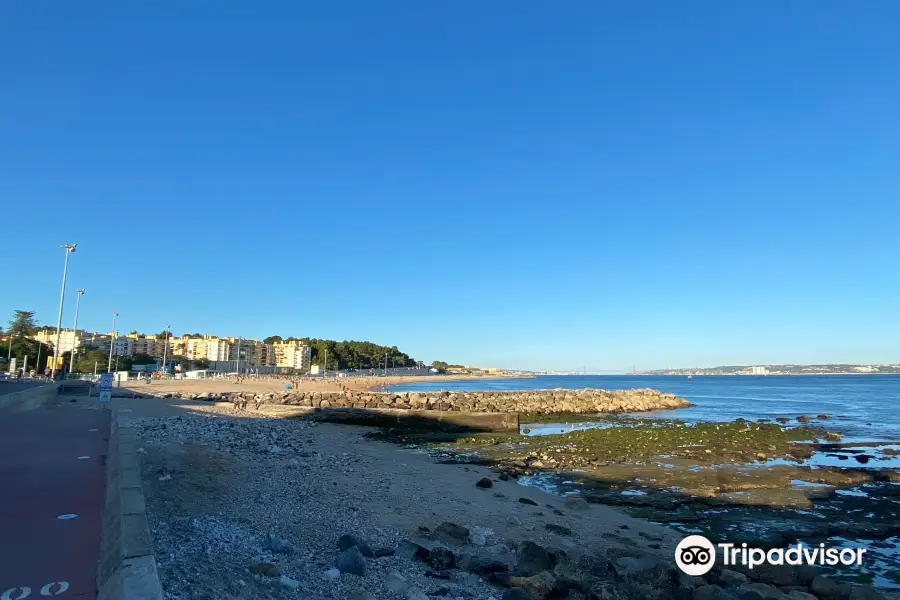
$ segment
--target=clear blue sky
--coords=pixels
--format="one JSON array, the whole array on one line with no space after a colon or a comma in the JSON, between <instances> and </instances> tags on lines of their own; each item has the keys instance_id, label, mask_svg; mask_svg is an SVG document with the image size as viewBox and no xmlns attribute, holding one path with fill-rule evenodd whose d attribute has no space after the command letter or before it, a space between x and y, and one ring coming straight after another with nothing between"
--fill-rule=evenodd
<instances>
[{"instance_id":1,"label":"clear blue sky","mask_svg":"<svg viewBox=\"0 0 900 600\"><path fill-rule=\"evenodd\" d=\"M41 322L55 324L65 241L80 244L70 263L69 288L86 287L79 325L104 331L118 309L120 330L158 331L169 321L175 330L260 337L272 334L366 340L398 346L419 359L530 368L612 369L773 362L900 362L900 34L900 2L882 1L630 2L250 2L230 0L143 3L80 1L0 3L0 191L5 241L0 315L33 308ZM72 326L75 296L69 295L63 324Z\"/></svg>"}]
</instances>

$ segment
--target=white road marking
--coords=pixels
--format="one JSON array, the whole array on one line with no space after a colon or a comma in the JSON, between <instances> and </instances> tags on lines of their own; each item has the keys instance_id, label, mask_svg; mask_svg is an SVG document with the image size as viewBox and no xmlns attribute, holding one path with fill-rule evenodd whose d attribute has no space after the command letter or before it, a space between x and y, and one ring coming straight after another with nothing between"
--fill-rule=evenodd
<instances>
[{"instance_id":1,"label":"white road marking","mask_svg":"<svg viewBox=\"0 0 900 600\"><path fill-rule=\"evenodd\" d=\"M97 432L98 430L97 428L93 428L88 430L91 432Z\"/></svg>"},{"instance_id":2,"label":"white road marking","mask_svg":"<svg viewBox=\"0 0 900 600\"><path fill-rule=\"evenodd\" d=\"M53 582L45 585L41 588L40 593L43 596L50 596L59 595L67 591L69 587L69 583L65 581L60 581L56 582ZM59 588L56 592L50 590L55 587L55 586Z\"/></svg>"},{"instance_id":3,"label":"white road marking","mask_svg":"<svg viewBox=\"0 0 900 600\"><path fill-rule=\"evenodd\" d=\"M76 458L79 460L88 459L91 457L87 455L83 455Z\"/></svg>"},{"instance_id":4,"label":"white road marking","mask_svg":"<svg viewBox=\"0 0 900 600\"><path fill-rule=\"evenodd\" d=\"M65 581L56 581L44 585L39 592L41 596L57 596L66 592L70 586L69 582ZM30 596L32 589L29 587L15 587L7 590L0 595L0 600L24 600Z\"/></svg>"},{"instance_id":5,"label":"white road marking","mask_svg":"<svg viewBox=\"0 0 900 600\"><path fill-rule=\"evenodd\" d=\"M77 517L77 514L69 513L65 514L62 514L57 517L58 520L66 520L73 519Z\"/></svg>"}]
</instances>

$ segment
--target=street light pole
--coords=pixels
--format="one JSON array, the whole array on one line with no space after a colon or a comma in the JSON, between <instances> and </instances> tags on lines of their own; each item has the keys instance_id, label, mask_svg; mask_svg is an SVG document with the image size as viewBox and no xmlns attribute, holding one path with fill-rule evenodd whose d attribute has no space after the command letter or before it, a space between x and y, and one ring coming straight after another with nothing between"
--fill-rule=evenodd
<instances>
[{"instance_id":1,"label":"street light pole","mask_svg":"<svg viewBox=\"0 0 900 600\"><path fill-rule=\"evenodd\" d=\"M112 360L114 345L116 337L116 329L115 331L116 317L120 314L117 312L113 312L113 319L111 336L109 356L108 365L108 373L112 373Z\"/></svg>"},{"instance_id":2,"label":"street light pole","mask_svg":"<svg viewBox=\"0 0 900 600\"><path fill-rule=\"evenodd\" d=\"M78 318L80 305L80 299L85 292L85 289L76 289L76 307L74 324L73 335L73 345L70 357L70 361L69 372L71 372L74 365L75 355L77 348L77 340L78 336L77 331ZM40 368L39 363L37 368Z\"/></svg>"},{"instance_id":3,"label":"street light pole","mask_svg":"<svg viewBox=\"0 0 900 600\"><path fill-rule=\"evenodd\" d=\"M59 357L61 322L64 304L64 300L67 272L67 267L69 255L75 251L77 244L64 244L60 246L65 249L66 253L65 258L60 300L57 325L56 330L56 341L54 351L54 360L51 373L51 378L55 378Z\"/></svg>"},{"instance_id":4,"label":"street light pole","mask_svg":"<svg viewBox=\"0 0 900 600\"><path fill-rule=\"evenodd\" d=\"M166 365L167 351L169 332L171 325L167 324L166 327L166 334L165 339L164 352L162 364L163 373L167 372L166 371Z\"/></svg>"}]
</instances>

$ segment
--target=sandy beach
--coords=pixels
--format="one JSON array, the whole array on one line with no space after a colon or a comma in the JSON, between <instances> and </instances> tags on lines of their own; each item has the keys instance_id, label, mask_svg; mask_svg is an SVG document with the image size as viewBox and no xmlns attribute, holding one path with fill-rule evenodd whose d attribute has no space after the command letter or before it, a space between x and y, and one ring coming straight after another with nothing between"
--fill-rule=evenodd
<instances>
[{"instance_id":1,"label":"sandy beach","mask_svg":"<svg viewBox=\"0 0 900 600\"><path fill-rule=\"evenodd\" d=\"M291 378L259 377L248 377L239 382L233 378L187 380L155 380L149 385L139 381L130 381L122 387L141 393L150 393L159 395L169 393L210 393L245 392L260 393L285 391L285 385ZM355 391L377 390L383 387L407 383L444 381L449 382L464 380L493 379L489 377L470 375L428 375L424 376L351 377L339 378L298 377L294 378L298 390L309 391L340 391L345 387Z\"/></svg>"}]
</instances>

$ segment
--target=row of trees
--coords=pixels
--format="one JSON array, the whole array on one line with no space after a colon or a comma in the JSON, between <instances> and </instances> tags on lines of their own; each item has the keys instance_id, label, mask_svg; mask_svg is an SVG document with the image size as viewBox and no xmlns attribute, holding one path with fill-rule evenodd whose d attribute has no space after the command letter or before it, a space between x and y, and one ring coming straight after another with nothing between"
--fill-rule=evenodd
<instances>
[{"instance_id":1,"label":"row of trees","mask_svg":"<svg viewBox=\"0 0 900 600\"><path fill-rule=\"evenodd\" d=\"M305 337L301 338L290 337L284 338L276 335L265 338L264 343L270 344L278 342L300 341L311 348L311 363L330 370L357 369L373 369L384 368L386 358L388 367L402 367L425 366L421 361L417 361L401 351L395 346L388 347L365 341L338 341Z\"/></svg>"},{"instance_id":2,"label":"row of trees","mask_svg":"<svg viewBox=\"0 0 900 600\"><path fill-rule=\"evenodd\" d=\"M311 347L311 363L330 370L357 369L377 369L385 367L401 367L426 366L421 361L417 361L394 346L388 347L365 341L340 341L312 338L281 337L276 335L265 338L264 342L268 344L285 341L300 341ZM32 365L37 359L39 348L42 357L51 356L52 348L28 337L45 328L37 324L33 311L16 310L7 328L7 335L11 336L12 354L21 365L27 355ZM109 358L108 349L81 350L77 352L71 372L93 372L96 363L104 370ZM156 358L140 354L130 357L113 357L114 362L118 359L119 370L129 370L133 365L150 364L157 362ZM179 356L171 359L185 369L209 367L208 361L202 360L189 361ZM442 371L453 366L441 361L433 361L432 366ZM62 354L66 371L71 361L70 352ZM146 336L161 339L166 336L166 331ZM183 335L183 337L203 337L198 333ZM46 359L42 359L42 364L46 364Z\"/></svg>"},{"instance_id":3,"label":"row of trees","mask_svg":"<svg viewBox=\"0 0 900 600\"><path fill-rule=\"evenodd\" d=\"M24 365L26 356L30 367L34 367L38 370L43 370L43 365L47 365L47 357L52 355L53 350L50 346L28 337L37 332L39 328L36 321L34 311L20 310L15 310L12 318L9 322L5 333L6 343L0 354L3 363L7 363L7 358L15 358L17 363L20 367Z\"/></svg>"}]
</instances>

